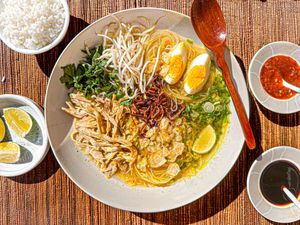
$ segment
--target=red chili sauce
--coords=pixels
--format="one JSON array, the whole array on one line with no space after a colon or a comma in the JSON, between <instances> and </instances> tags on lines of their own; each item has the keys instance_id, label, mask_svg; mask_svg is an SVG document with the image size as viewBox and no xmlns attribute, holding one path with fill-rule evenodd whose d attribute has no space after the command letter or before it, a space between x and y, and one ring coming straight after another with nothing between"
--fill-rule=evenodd
<instances>
[{"instance_id":1,"label":"red chili sauce","mask_svg":"<svg viewBox=\"0 0 300 225\"><path fill-rule=\"evenodd\" d=\"M262 85L268 94L275 98L280 99L288 99L296 95L296 93L290 89L283 86L283 79L288 82L300 88L300 67L296 61L290 57L281 55L279 56L275 56L268 59L264 64L261 70L260 76L260 80Z\"/></svg>"}]
</instances>

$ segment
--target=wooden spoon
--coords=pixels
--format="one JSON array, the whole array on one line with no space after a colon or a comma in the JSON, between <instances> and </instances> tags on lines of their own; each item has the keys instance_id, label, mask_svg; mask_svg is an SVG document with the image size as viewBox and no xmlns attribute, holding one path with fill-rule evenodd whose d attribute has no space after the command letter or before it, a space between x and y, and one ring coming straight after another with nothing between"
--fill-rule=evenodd
<instances>
[{"instance_id":1,"label":"wooden spoon","mask_svg":"<svg viewBox=\"0 0 300 225\"><path fill-rule=\"evenodd\" d=\"M249 149L254 149L256 146L254 136L247 117L242 103L233 83L231 79L230 72L227 64L224 57L225 53L226 45L226 38L227 36L225 20L222 13L221 9L216 0L194 0L191 10L191 20L195 31L200 39L204 45L208 48L215 54L217 59L217 63L220 69L222 69L224 79L231 96L236 109L237 114L243 130L247 145Z\"/></svg>"}]
</instances>

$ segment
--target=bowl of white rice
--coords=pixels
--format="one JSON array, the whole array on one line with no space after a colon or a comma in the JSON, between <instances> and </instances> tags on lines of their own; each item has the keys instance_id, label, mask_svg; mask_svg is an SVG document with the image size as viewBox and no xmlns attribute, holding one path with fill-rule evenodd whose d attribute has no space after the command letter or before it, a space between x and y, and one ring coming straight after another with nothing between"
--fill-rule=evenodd
<instances>
[{"instance_id":1,"label":"bowl of white rice","mask_svg":"<svg viewBox=\"0 0 300 225\"><path fill-rule=\"evenodd\" d=\"M39 54L50 50L60 43L64 37L68 29L70 18L70 14L68 4L66 0L0 0L0 38L8 47L17 52L25 54Z\"/></svg>"}]
</instances>

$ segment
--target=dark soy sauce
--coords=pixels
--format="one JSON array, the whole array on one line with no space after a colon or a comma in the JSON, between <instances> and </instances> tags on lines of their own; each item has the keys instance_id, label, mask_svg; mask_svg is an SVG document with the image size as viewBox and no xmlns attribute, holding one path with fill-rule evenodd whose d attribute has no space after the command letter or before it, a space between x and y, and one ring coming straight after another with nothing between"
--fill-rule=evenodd
<instances>
[{"instance_id":1,"label":"dark soy sauce","mask_svg":"<svg viewBox=\"0 0 300 225\"><path fill-rule=\"evenodd\" d=\"M283 191L282 188L284 186L292 192L294 196L298 197L300 193L300 173L298 168L290 162L282 160L280 160L272 163L266 167L262 173L260 180L260 186L263 196L271 203L277 205L282 206L292 203Z\"/></svg>"}]
</instances>

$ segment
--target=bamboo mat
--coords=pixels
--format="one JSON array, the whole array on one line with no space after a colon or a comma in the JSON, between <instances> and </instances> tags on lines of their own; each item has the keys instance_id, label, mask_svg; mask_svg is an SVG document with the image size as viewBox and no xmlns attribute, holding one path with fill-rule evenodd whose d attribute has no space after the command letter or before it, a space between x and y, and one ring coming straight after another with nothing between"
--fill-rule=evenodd
<instances>
[{"instance_id":1,"label":"bamboo mat","mask_svg":"<svg viewBox=\"0 0 300 225\"><path fill-rule=\"evenodd\" d=\"M0 178L0 194L1 198L0 217L0 224L27 224L74 224L78 225L91 224L112 224L116 225L133 224L185 224L194 223L212 225L258 225L275 224L260 216L251 205L246 192L246 179L247 173L254 159L262 152L274 146L287 145L300 148L300 113L289 115L280 115L271 112L261 106L251 98L251 122L259 147L254 151L244 150L232 170L220 184L204 197L184 207L167 212L155 214L143 214L126 212L109 207L91 198L72 183L60 168L51 151L37 168L25 175L14 178ZM60 53L71 39L88 24L109 13L129 8L146 6L165 8L188 14L192 2L188 0L70 0L71 21L68 34L61 44L50 52L35 56L28 56L12 52L0 41L0 78L5 76L5 82L0 84L0 94L9 93L24 95L43 105L47 82L52 68ZM265 44L274 41L284 40L300 44L300 0L219 0L227 22L229 36L228 45L239 60L246 74L249 63L255 52Z\"/></svg>"}]
</instances>

